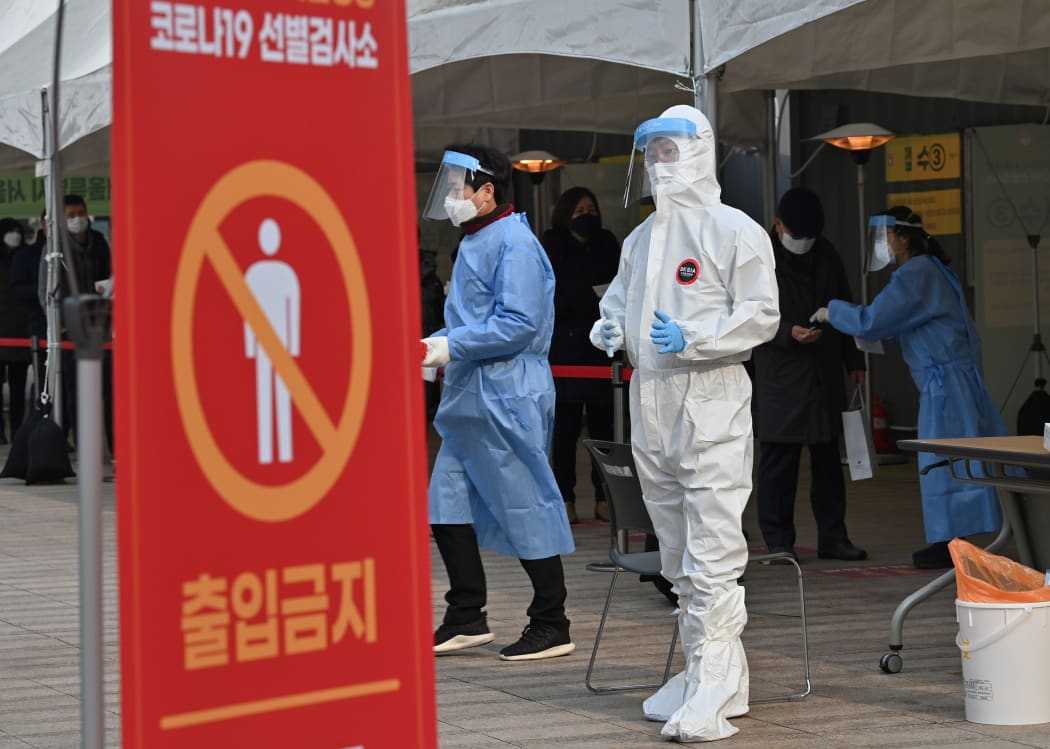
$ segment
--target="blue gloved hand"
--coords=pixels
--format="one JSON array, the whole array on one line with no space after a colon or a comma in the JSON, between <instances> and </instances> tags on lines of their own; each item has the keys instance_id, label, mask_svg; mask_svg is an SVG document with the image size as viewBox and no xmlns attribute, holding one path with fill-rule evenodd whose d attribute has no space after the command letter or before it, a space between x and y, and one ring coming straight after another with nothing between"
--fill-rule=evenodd
<instances>
[{"instance_id":1,"label":"blue gloved hand","mask_svg":"<svg viewBox=\"0 0 1050 749\"><path fill-rule=\"evenodd\" d=\"M624 340L623 332L621 327L617 322L607 319L602 321L601 328L601 335L605 348L607 354L610 358L614 356L616 350L622 347Z\"/></svg>"},{"instance_id":2,"label":"blue gloved hand","mask_svg":"<svg viewBox=\"0 0 1050 749\"><path fill-rule=\"evenodd\" d=\"M684 336L679 326L666 314L656 310L654 315L658 318L658 322L653 322L651 328L651 339L654 344L663 347L659 349L659 353L678 353L684 350L685 346Z\"/></svg>"}]
</instances>

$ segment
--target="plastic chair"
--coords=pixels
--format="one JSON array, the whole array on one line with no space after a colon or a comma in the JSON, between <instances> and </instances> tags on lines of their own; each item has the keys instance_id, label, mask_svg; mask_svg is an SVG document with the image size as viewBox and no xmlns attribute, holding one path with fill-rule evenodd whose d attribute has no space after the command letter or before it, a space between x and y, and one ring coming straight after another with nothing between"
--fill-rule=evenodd
<instances>
[{"instance_id":1,"label":"plastic chair","mask_svg":"<svg viewBox=\"0 0 1050 749\"><path fill-rule=\"evenodd\" d=\"M600 440L584 440L585 445L596 463L606 484L611 529L610 559L613 563L613 574L585 678L585 685L593 693L599 694L622 691L659 688L668 680L674 656L678 633L678 625L676 617L662 682L656 684L643 684L597 687L592 684L592 676L618 575L621 570L640 575L659 575L661 568L659 551L641 552L628 552L626 540L628 531L637 531L655 535L651 521L645 506L630 445ZM807 627L803 578L801 567L789 552L749 556L748 564L756 562L764 564L790 564L796 569L799 598L801 649L803 668L801 690L787 695L749 700L751 704L782 701L796 701L804 699L811 690Z\"/></svg>"},{"instance_id":2,"label":"plastic chair","mask_svg":"<svg viewBox=\"0 0 1050 749\"><path fill-rule=\"evenodd\" d=\"M584 440L585 445L593 457L605 482L610 517L611 541L609 555L613 563L612 576L585 679L585 685L592 693L601 694L625 691L658 688L668 681L674 657L678 634L678 625L676 616L662 682L656 683L596 687L592 683L592 676L618 576L621 571L641 575L659 575L661 568L659 551L631 552L627 550L626 535L632 531L655 535L651 520L644 505L630 446L625 444L595 440Z\"/></svg>"}]
</instances>

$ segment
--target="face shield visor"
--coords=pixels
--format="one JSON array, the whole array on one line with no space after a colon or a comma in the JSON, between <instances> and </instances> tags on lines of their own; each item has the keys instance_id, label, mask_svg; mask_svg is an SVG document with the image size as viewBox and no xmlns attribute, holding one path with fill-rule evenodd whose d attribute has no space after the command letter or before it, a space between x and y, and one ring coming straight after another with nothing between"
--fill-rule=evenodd
<instances>
[{"instance_id":1,"label":"face shield visor","mask_svg":"<svg viewBox=\"0 0 1050 749\"><path fill-rule=\"evenodd\" d=\"M696 124L687 118L655 118L642 123L635 131L634 145L629 163L624 198L625 207L649 196L656 198L688 187L697 177L689 172L697 170L692 145L698 136Z\"/></svg>"},{"instance_id":2,"label":"face shield visor","mask_svg":"<svg viewBox=\"0 0 1050 749\"><path fill-rule=\"evenodd\" d=\"M894 228L897 220L892 216L881 215L869 217L869 242L870 252L868 266L868 271L877 271L882 269L893 262L893 255L889 243L889 234Z\"/></svg>"},{"instance_id":3,"label":"face shield visor","mask_svg":"<svg viewBox=\"0 0 1050 749\"><path fill-rule=\"evenodd\" d=\"M476 172L492 175L490 171L481 166L479 161L474 157L454 151L445 151L431 191L422 215L424 219L438 220L455 219L457 214L462 215L469 199L464 195L464 188L468 181L473 179Z\"/></svg>"}]
</instances>

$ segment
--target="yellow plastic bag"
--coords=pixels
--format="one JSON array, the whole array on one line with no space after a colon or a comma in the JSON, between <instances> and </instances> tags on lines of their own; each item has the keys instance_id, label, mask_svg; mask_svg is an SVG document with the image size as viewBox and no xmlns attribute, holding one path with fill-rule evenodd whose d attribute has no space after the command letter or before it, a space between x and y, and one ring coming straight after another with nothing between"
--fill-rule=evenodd
<instances>
[{"instance_id":1,"label":"yellow plastic bag","mask_svg":"<svg viewBox=\"0 0 1050 749\"><path fill-rule=\"evenodd\" d=\"M949 542L949 550L955 565L958 600L975 603L1018 603L1050 601L1050 587L1045 584L1045 574L1029 568L1005 557L990 553L962 539L957 538Z\"/></svg>"}]
</instances>

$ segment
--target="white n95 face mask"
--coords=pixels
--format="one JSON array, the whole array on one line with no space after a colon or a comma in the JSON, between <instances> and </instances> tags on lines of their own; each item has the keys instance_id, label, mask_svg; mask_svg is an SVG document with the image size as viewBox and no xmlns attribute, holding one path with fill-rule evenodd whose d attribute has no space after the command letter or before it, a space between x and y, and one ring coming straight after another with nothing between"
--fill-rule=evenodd
<instances>
[{"instance_id":1,"label":"white n95 face mask","mask_svg":"<svg viewBox=\"0 0 1050 749\"><path fill-rule=\"evenodd\" d=\"M5 245L10 248L16 248L22 244L22 236L20 232L11 231L7 233L2 237Z\"/></svg>"},{"instance_id":2,"label":"white n95 face mask","mask_svg":"<svg viewBox=\"0 0 1050 749\"><path fill-rule=\"evenodd\" d=\"M67 228L71 234L79 234L85 231L88 227L88 218L81 216L77 216L67 220Z\"/></svg>"},{"instance_id":3,"label":"white n95 face mask","mask_svg":"<svg viewBox=\"0 0 1050 749\"><path fill-rule=\"evenodd\" d=\"M796 238L791 236L785 232L781 238L781 242L785 249L796 255L804 255L810 251L815 242L815 238Z\"/></svg>"},{"instance_id":4,"label":"white n95 face mask","mask_svg":"<svg viewBox=\"0 0 1050 749\"><path fill-rule=\"evenodd\" d=\"M444 204L446 212L452 224L457 227L466 222L476 217L478 209L471 199L457 199L450 197L446 197Z\"/></svg>"}]
</instances>

